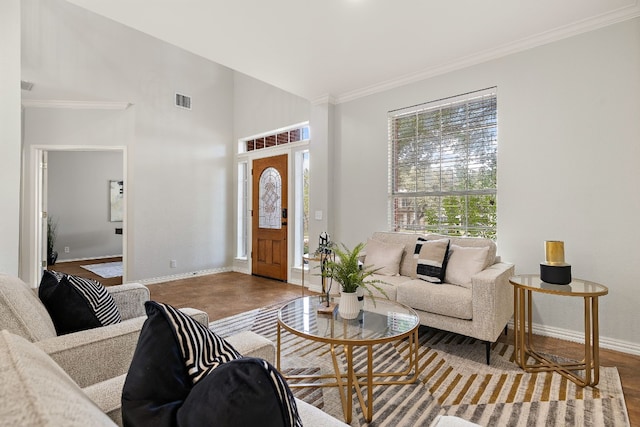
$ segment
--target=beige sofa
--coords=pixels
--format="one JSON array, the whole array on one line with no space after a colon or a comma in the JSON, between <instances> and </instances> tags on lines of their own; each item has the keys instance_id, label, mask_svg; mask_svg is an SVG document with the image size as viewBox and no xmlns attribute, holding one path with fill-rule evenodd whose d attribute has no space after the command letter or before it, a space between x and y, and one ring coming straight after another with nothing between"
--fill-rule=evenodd
<instances>
[{"instance_id":1,"label":"beige sofa","mask_svg":"<svg viewBox=\"0 0 640 427\"><path fill-rule=\"evenodd\" d=\"M446 270L445 283L437 284L417 278L417 263L414 252L419 234L384 232L374 232L365 250L364 263L382 269L371 277L387 283L380 285L390 298L413 308L420 317L420 323L426 326L457 333L484 341L486 345L487 364L490 363L490 343L495 342L513 315L513 290L507 281L514 273L514 265L503 262L496 256L496 245L492 240L480 238L458 238L433 234L422 236L428 240L448 239L452 250ZM398 246L402 247L400 256L396 256ZM375 247L375 254L369 250ZM386 265L380 259L386 259ZM376 245L380 241L384 245ZM468 250L463 248L478 248ZM377 296L381 296L376 290Z\"/></svg>"},{"instance_id":2,"label":"beige sofa","mask_svg":"<svg viewBox=\"0 0 640 427\"><path fill-rule=\"evenodd\" d=\"M0 383L0 424L20 426L79 426L122 425L121 406L122 389L137 343L139 334L146 317L144 302L149 299L149 290L141 284L129 284L107 287L117 305L123 321L118 324L57 336L51 318L33 290L18 278L0 273ZM226 338L244 356L262 358L275 364L275 346L271 341L250 331L245 331ZM299 411L305 425L330 426L345 426L341 422L318 409L301 401L297 401ZM208 314L199 310L187 308L180 309L202 324L208 325Z\"/></svg>"},{"instance_id":3,"label":"beige sofa","mask_svg":"<svg viewBox=\"0 0 640 427\"><path fill-rule=\"evenodd\" d=\"M0 424L10 426L40 427L49 426L84 427L112 426L123 425L120 413L120 398L126 375L122 375L82 388L59 366L44 352L34 344L3 329L0 333ZM317 408L296 399L299 412L304 426L331 427L342 427L346 425ZM111 374L107 365L84 359L75 362L89 365L107 377Z\"/></svg>"}]
</instances>

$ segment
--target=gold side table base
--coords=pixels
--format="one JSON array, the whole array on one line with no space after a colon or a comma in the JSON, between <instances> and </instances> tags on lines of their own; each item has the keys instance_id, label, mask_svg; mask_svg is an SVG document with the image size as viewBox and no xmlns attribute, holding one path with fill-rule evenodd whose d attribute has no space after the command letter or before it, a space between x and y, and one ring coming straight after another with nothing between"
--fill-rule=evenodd
<instances>
[{"instance_id":1,"label":"gold side table base","mask_svg":"<svg viewBox=\"0 0 640 427\"><path fill-rule=\"evenodd\" d=\"M532 291L521 287L514 287L514 340L515 362L524 370L530 373L551 371L556 372L581 387L596 386L599 382L599 345L598 296L584 296L584 359L578 362L560 363L552 360L537 351L533 347L532 318ZM579 375L575 371L584 371L584 375ZM529 358L534 358L534 363L528 363Z\"/></svg>"}]
</instances>

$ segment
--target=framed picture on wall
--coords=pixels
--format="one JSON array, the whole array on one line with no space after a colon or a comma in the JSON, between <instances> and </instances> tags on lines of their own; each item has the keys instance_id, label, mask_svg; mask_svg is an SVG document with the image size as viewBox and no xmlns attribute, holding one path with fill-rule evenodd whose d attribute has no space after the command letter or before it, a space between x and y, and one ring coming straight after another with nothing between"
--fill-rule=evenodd
<instances>
[{"instance_id":1,"label":"framed picture on wall","mask_svg":"<svg viewBox=\"0 0 640 427\"><path fill-rule=\"evenodd\" d=\"M123 221L123 202L124 188L123 181L114 180L110 180L110 222L119 222Z\"/></svg>"}]
</instances>

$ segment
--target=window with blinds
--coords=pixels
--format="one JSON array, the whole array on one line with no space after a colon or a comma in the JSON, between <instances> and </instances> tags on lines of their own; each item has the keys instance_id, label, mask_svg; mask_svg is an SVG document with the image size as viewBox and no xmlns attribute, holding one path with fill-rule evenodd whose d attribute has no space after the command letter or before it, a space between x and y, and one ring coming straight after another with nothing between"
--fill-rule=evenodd
<instances>
[{"instance_id":1,"label":"window with blinds","mask_svg":"<svg viewBox=\"0 0 640 427\"><path fill-rule=\"evenodd\" d=\"M389 112L389 174L390 216L391 230L408 232L433 232L455 236L480 236L496 239L497 154L498 134L496 88L479 91Z\"/></svg>"}]
</instances>

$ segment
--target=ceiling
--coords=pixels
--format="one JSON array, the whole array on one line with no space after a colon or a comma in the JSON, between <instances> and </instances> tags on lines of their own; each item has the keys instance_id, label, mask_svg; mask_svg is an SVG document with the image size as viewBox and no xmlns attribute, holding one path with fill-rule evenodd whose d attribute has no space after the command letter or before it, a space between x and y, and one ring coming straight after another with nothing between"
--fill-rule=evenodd
<instances>
[{"instance_id":1,"label":"ceiling","mask_svg":"<svg viewBox=\"0 0 640 427\"><path fill-rule=\"evenodd\" d=\"M640 16L639 0L544 0L528 1L504 0L157 0L66 0L82 7L238 71L315 102L325 100L337 103L495 58L634 17Z\"/></svg>"}]
</instances>

